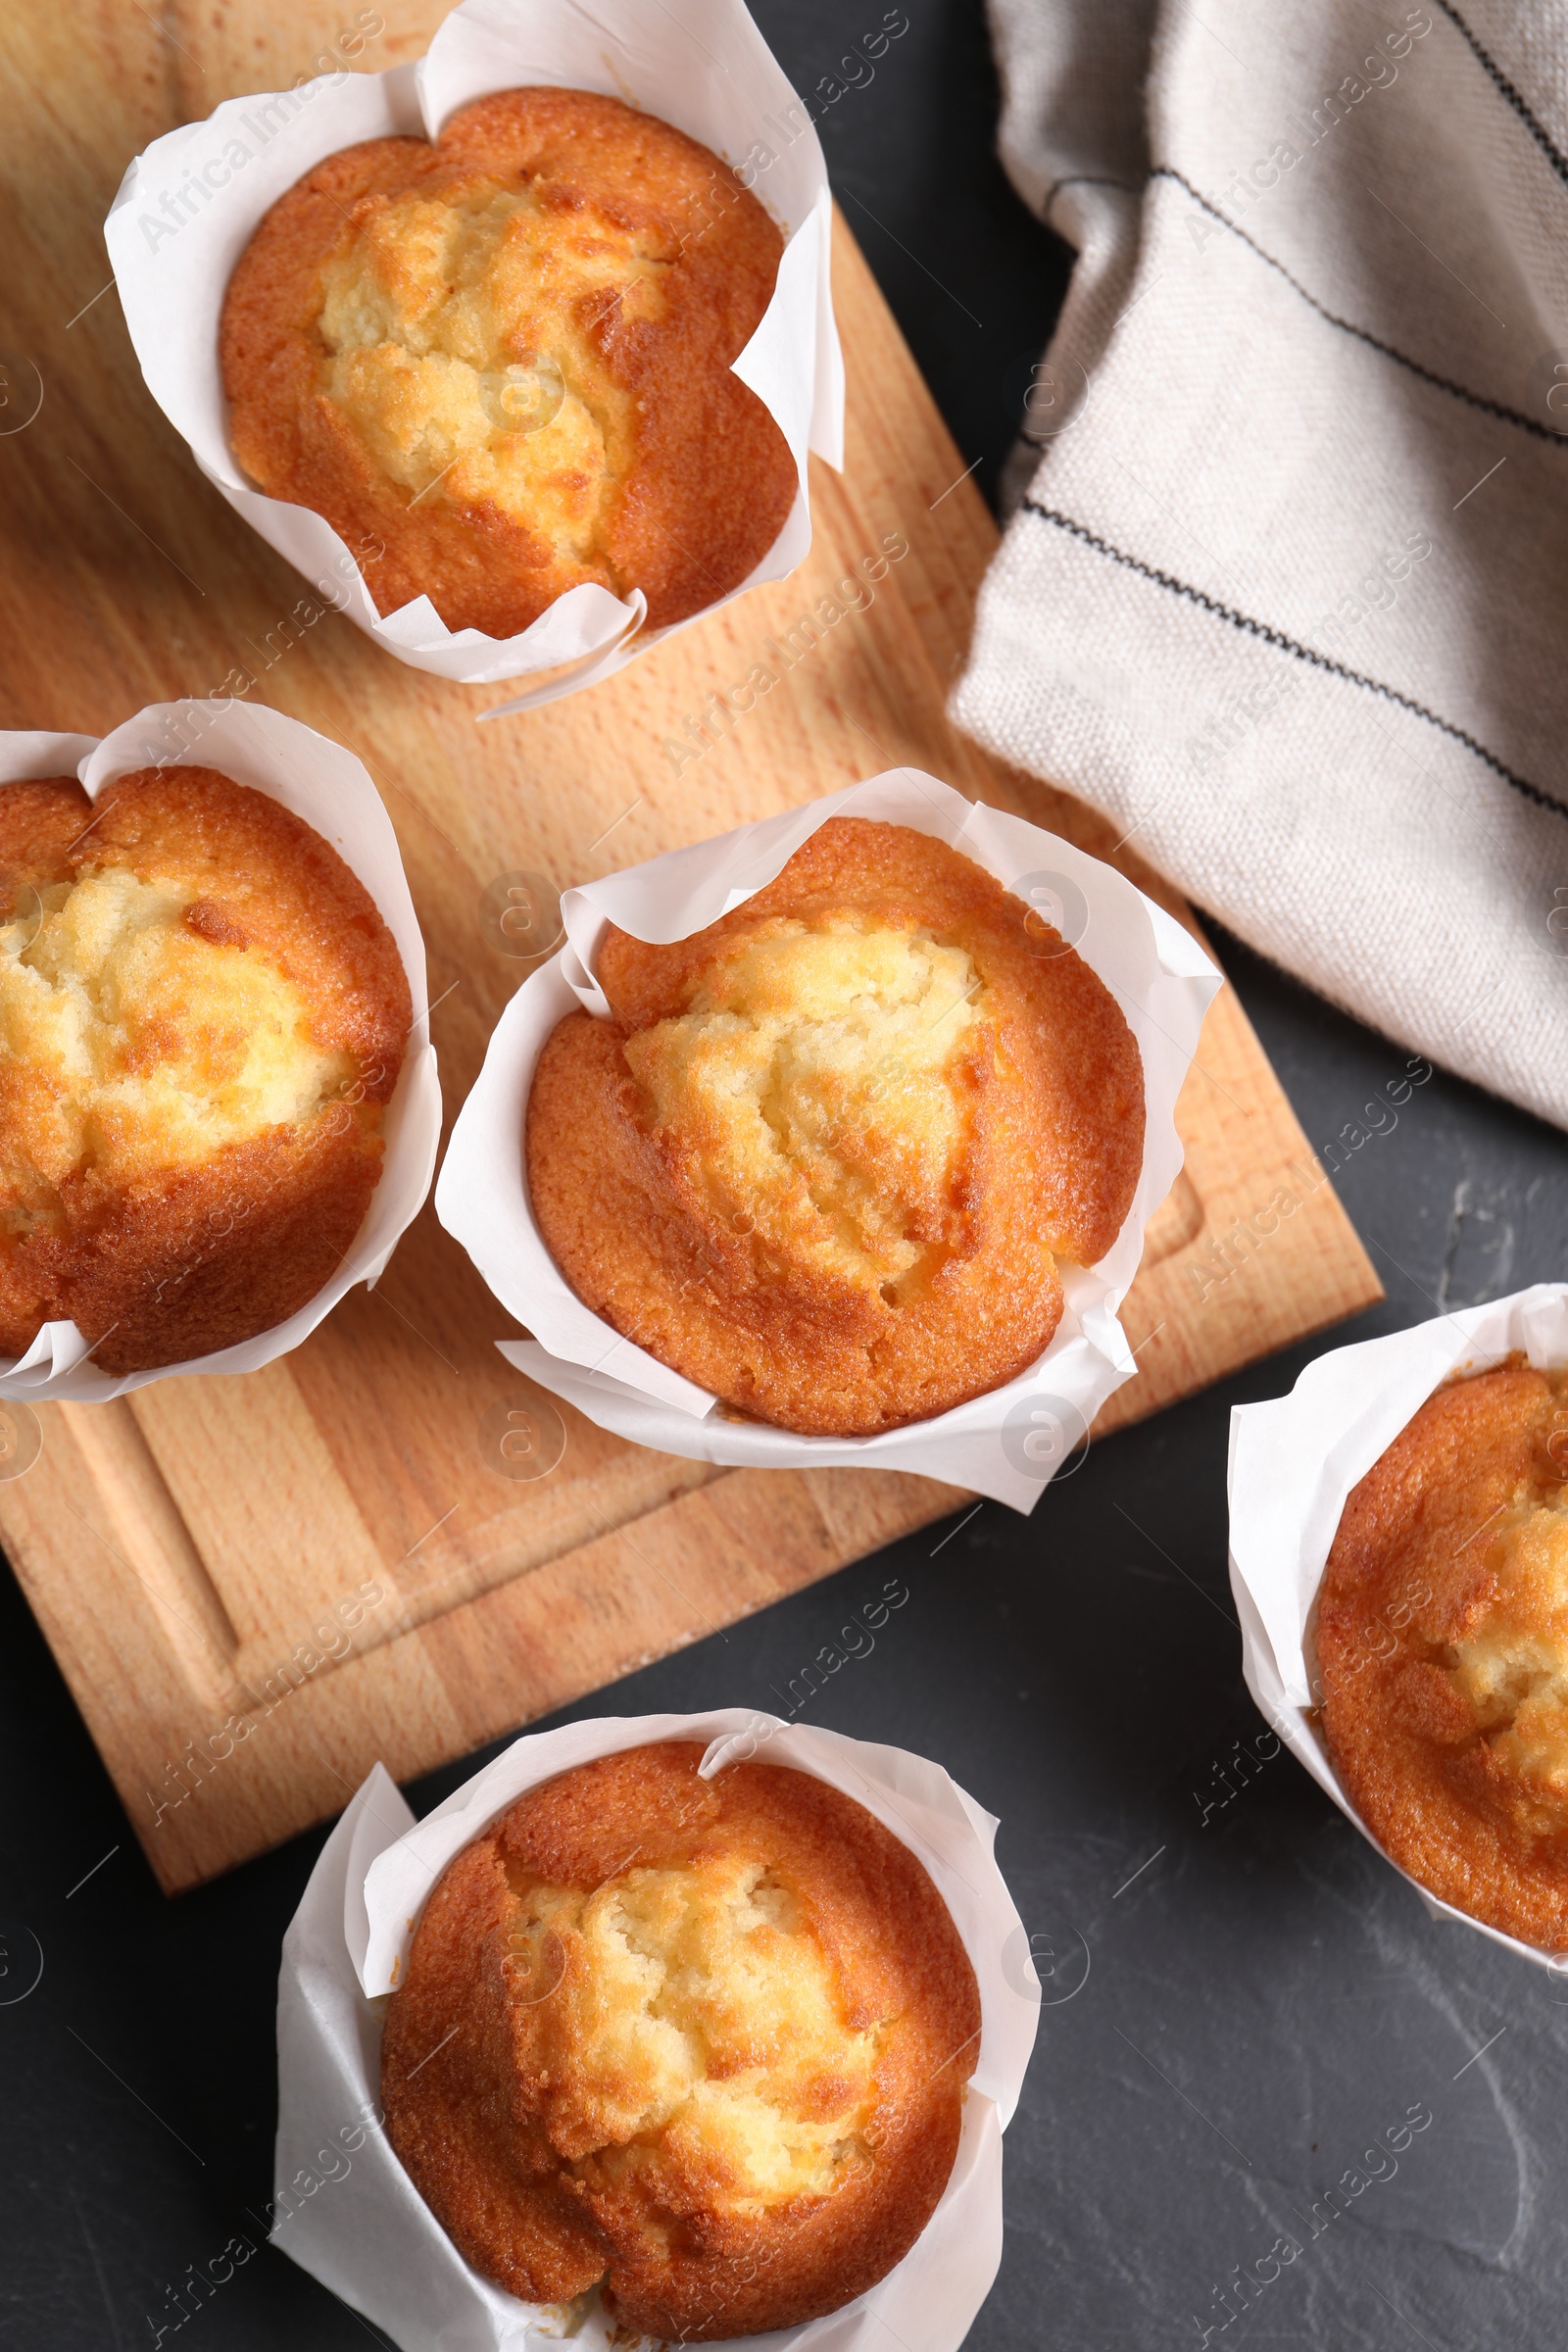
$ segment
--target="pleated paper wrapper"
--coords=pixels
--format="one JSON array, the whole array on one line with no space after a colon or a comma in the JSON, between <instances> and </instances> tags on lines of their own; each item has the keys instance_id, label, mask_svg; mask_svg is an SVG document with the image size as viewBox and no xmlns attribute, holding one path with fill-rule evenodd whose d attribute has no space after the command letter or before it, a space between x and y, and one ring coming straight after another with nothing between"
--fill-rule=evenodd
<instances>
[{"instance_id":1,"label":"pleated paper wrapper","mask_svg":"<svg viewBox=\"0 0 1568 2352\"><path fill-rule=\"evenodd\" d=\"M807 114L740 0L683 0L678 12L635 0L465 0L443 21L423 58L378 74L342 71L283 91L228 99L204 120L166 133L130 164L105 225L106 243L134 348L152 394L226 500L336 608L401 661L455 681L481 685L549 671L544 682L484 715L523 710L598 681L671 632L644 629L645 599L583 583L558 598L530 627L503 641L471 628L450 631L425 595L382 617L350 548L322 515L265 494L244 475L230 450L219 357L220 323L228 278L272 203L327 156L362 141L398 134L434 138L453 113L494 90L535 85L580 88L618 98L669 122L741 170L786 239L773 298L733 369L773 415L798 466L798 498L778 539L735 594L789 574L810 547L806 459L809 448L837 467L843 460L844 372L829 292L831 201L822 150Z\"/></svg>"},{"instance_id":2,"label":"pleated paper wrapper","mask_svg":"<svg viewBox=\"0 0 1568 2352\"><path fill-rule=\"evenodd\" d=\"M75 773L91 800L118 775L150 766L206 766L278 801L330 844L368 892L395 940L408 980L415 1017L399 1080L385 1114L383 1168L356 1244L323 1290L286 1321L243 1343L196 1359L114 1377L91 1360L89 1341L71 1320L46 1323L22 1357L0 1360L0 1396L25 1402L103 1402L156 1381L188 1374L245 1373L259 1369L297 1347L356 1283L374 1284L428 1193L441 1132L441 1097L434 1051L428 1038L425 954L393 829L371 778L352 753L278 711L230 700L151 705L104 738L34 732L0 733L0 793L11 782Z\"/></svg>"},{"instance_id":3,"label":"pleated paper wrapper","mask_svg":"<svg viewBox=\"0 0 1568 2352\"><path fill-rule=\"evenodd\" d=\"M706 1742L705 1775L751 1756L810 1774L858 1800L917 1855L950 1909L977 1974L983 2027L954 2172L926 2229L905 2259L872 2289L840 2311L803 2326L743 2338L750 2352L884 2352L891 2341L914 2352L957 2352L994 2279L1002 2250L1002 2135L1016 2106L1035 2038L1041 1997L1024 1928L992 1855L996 1823L934 1763L909 1753L737 1708L699 1714L598 1719L520 1739L417 1825L385 1769L375 1766L329 1838L285 1938L278 2006L279 2102L273 2243L382 2329L405 2352L520 2352L567 2337L592 2352L632 2352L593 2293L579 2306L528 2306L480 2276L459 2253L410 2181L379 2126L379 2055L384 1997L401 1978L421 1908L445 1866L521 1792L588 1759L669 1739Z\"/></svg>"},{"instance_id":4,"label":"pleated paper wrapper","mask_svg":"<svg viewBox=\"0 0 1568 2352\"><path fill-rule=\"evenodd\" d=\"M1028 1510L1083 1438L1104 1400L1138 1369L1116 1313L1137 1270L1146 1228L1183 1165L1174 1108L1220 976L1193 936L1115 869L1016 815L973 804L930 775L901 767L805 806L567 892L561 903L565 945L525 981L505 1011L452 1136L435 1196L439 1219L461 1241L495 1295L532 1337L497 1344L518 1370L603 1426L657 1450L721 1463L773 1468L865 1467L922 1472ZM907 826L946 841L1010 888L1021 885L1111 991L1140 1048L1146 1095L1145 1157L1131 1209L1110 1250L1094 1268L1061 1265L1064 1310L1056 1335L1035 1364L1007 1385L939 1415L876 1437L817 1438L727 1417L714 1397L618 1334L578 1299L553 1262L534 1218L525 1184L521 1137L537 1055L559 1021L580 1006L604 1018L610 1009L592 974L606 924L665 944L710 925L772 879L806 839L831 817L845 815Z\"/></svg>"},{"instance_id":5,"label":"pleated paper wrapper","mask_svg":"<svg viewBox=\"0 0 1568 2352\"><path fill-rule=\"evenodd\" d=\"M1278 1735L1341 1810L1377 1846L1342 1782L1313 1714L1322 1697L1314 1633L1316 1603L1326 1564L1348 1496L1434 1391L1453 1376L1488 1370L1518 1350L1539 1370L1568 1366L1568 1284L1544 1284L1380 1338L1327 1352L1306 1367L1289 1396L1233 1408L1229 1455L1230 1580L1242 1627L1244 1674L1249 1690ZM1527 1960L1560 1973L1566 1956L1529 1945L1441 1900L1401 1870L1433 1917L1458 1922Z\"/></svg>"}]
</instances>

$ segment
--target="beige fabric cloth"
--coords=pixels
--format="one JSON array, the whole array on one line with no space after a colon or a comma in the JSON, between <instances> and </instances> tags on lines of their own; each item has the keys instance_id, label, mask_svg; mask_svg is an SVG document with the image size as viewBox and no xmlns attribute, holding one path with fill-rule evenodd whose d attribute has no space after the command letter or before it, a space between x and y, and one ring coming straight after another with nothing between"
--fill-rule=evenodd
<instances>
[{"instance_id":1,"label":"beige fabric cloth","mask_svg":"<svg viewBox=\"0 0 1568 2352\"><path fill-rule=\"evenodd\" d=\"M1098 805L1160 867L1249 943L1396 1042L1568 1126L1568 2L1276 0L991 0L1004 88L1002 154L1020 192L1080 253L1061 322L1034 390L1024 492L986 585L955 716L990 747Z\"/></svg>"}]
</instances>

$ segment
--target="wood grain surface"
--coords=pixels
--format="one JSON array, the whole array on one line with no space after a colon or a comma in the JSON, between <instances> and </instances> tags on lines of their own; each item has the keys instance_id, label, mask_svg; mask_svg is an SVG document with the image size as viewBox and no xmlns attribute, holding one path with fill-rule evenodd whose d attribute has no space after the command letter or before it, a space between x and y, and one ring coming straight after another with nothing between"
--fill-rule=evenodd
<instances>
[{"instance_id":1,"label":"wood grain surface","mask_svg":"<svg viewBox=\"0 0 1568 2352\"><path fill-rule=\"evenodd\" d=\"M602 687L524 717L474 723L508 689L453 686L399 665L335 613L301 623L316 599L209 487L144 389L108 278L100 226L127 160L156 135L236 94L287 85L374 14L296 0L74 7L14 0L9 14L1 435L0 724L103 733L149 701L209 692L239 669L251 695L352 746L375 776L397 829L424 934L449 1120L472 1081L497 1014L527 970L496 924L492 884L522 870L565 887L906 760L1107 856L1186 917L1178 900L1079 803L987 760L944 715L996 530L857 250L840 226L834 282L851 381L846 472L813 467L814 547L795 577L733 604ZM111 1405L42 1407L42 1451L25 1475L0 1482L0 1534L164 1886L188 1886L338 1809L376 1757L406 1779L722 1626L954 1507L955 1490L897 1474L727 1472L632 1447L564 1409L564 1455L546 1478L515 1480L496 1445L508 1411L541 1403L492 1346L515 1329L425 1208L373 1295L356 1292L295 1354L249 1378L167 1381ZM1142 1368L1098 1424L1107 1432L1376 1298L1380 1287L1229 989L1213 1004L1179 1112L1188 1165L1156 1222L1124 1319ZM866 608L829 621L788 666L770 653L862 558L900 549ZM419 54L444 10L423 0L382 0L386 25L354 59L374 72ZM710 700L763 662L784 674L748 714L718 718Z\"/></svg>"}]
</instances>

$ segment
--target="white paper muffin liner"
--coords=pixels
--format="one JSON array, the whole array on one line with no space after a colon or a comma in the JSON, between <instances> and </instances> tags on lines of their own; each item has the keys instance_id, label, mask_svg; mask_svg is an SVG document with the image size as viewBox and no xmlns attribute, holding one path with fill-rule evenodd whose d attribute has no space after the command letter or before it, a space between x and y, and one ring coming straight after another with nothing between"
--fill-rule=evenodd
<instances>
[{"instance_id":1,"label":"white paper muffin liner","mask_svg":"<svg viewBox=\"0 0 1568 2352\"><path fill-rule=\"evenodd\" d=\"M593 583L571 588L522 632L501 641L474 629L449 630L425 595L382 617L352 551L322 515L266 495L246 478L229 447L218 335L228 278L266 212L325 156L388 134L435 137L452 113L492 91L530 84L579 88L619 98L673 124L741 170L787 240L771 302L733 369L769 409L796 460L800 490L780 536L735 594L792 572L810 547L807 450L843 466L844 372L829 292L831 202L822 150L805 110L740 0L683 0L679 12L626 0L464 0L441 24L423 59L377 75L344 72L284 91L226 100L207 119L164 134L129 166L104 227L129 332L148 386L210 480L262 536L390 654L418 668L476 685L553 670L559 674L486 715L541 705L608 675L686 622L645 631L642 591L623 601Z\"/></svg>"},{"instance_id":2,"label":"white paper muffin liner","mask_svg":"<svg viewBox=\"0 0 1568 2352\"><path fill-rule=\"evenodd\" d=\"M1455 1374L1484 1371L1519 1350L1540 1370L1568 1365L1568 1283L1544 1284L1395 1333L1326 1353L1307 1366L1287 1397L1233 1408L1229 1451L1230 1579L1242 1628L1244 1676L1252 1696L1280 1738L1343 1812L1383 1852L1345 1788L1311 1711L1322 1696L1313 1630L1319 1588L1348 1496L1434 1391ZM1529 1945L1439 1899L1401 1869L1433 1917L1460 1922L1523 1958L1560 1973L1566 1957Z\"/></svg>"},{"instance_id":3,"label":"white paper muffin liner","mask_svg":"<svg viewBox=\"0 0 1568 2352\"><path fill-rule=\"evenodd\" d=\"M566 944L521 985L495 1029L481 1073L455 1126L436 1189L437 1214L531 1339L497 1344L511 1362L600 1424L654 1449L712 1462L779 1468L857 1466L911 1471L961 1485L1027 1512L1083 1437L1102 1403L1137 1369L1116 1313L1138 1268L1146 1227L1183 1165L1174 1113L1207 1005L1222 980L1195 938L1112 867L1021 818L970 802L935 778L905 767L566 893L561 902ZM836 814L898 823L944 840L1038 906L1113 994L1142 1053L1146 1102L1145 1156L1132 1207L1109 1252L1093 1268L1061 1266L1064 1311L1056 1334L1034 1365L1009 1384L939 1415L873 1438L810 1437L727 1417L714 1397L619 1335L577 1298L554 1263L533 1217L522 1165L523 1119L538 1054L558 1022L579 1005L604 1018L610 1010L593 975L599 944L610 921L641 939L667 944L712 923L772 879L806 839Z\"/></svg>"},{"instance_id":4,"label":"white paper muffin liner","mask_svg":"<svg viewBox=\"0 0 1568 2352\"><path fill-rule=\"evenodd\" d=\"M354 1248L322 1290L288 1320L239 1345L193 1359L116 1377L92 1362L87 1340L72 1320L47 1323L22 1357L0 1360L0 1396L28 1401L102 1402L156 1381L183 1375L253 1372L299 1346L355 1283L373 1284L427 1196L439 1143L442 1112L436 1058L425 1026L427 1004L424 949L391 823L367 769L349 751L276 710L234 701L188 701L151 705L105 737L35 732L0 732L0 784L75 772L90 799L122 773L153 766L209 766L285 806L332 846L370 895L396 943L409 983L414 1016L403 1068L385 1114L383 1169Z\"/></svg>"},{"instance_id":5,"label":"white paper muffin liner","mask_svg":"<svg viewBox=\"0 0 1568 2352\"><path fill-rule=\"evenodd\" d=\"M993 2281L1002 2250L1002 2133L1014 2112L1034 2042L1040 1998L1022 1924L992 1855L997 1823L930 1760L742 1708L701 1714L604 1718L521 1738L417 1825L383 1766L373 1768L328 1839L284 1940L278 2006L279 2103L272 2241L409 2352L523 2352L564 2336L597 2352L617 2342L595 2294L584 2312L523 2304L470 2268L430 2213L378 2127L382 1999L400 1979L420 1910L444 1867L521 1792L588 1759L667 1739L706 1740L705 1775L752 1755L815 1776L858 1800L916 1854L950 1909L977 1975L983 2028L954 2172L928 2226L905 2259L872 2290L836 2313L804 2326L740 2339L754 2352L883 2352L891 2341L914 2352L957 2352Z\"/></svg>"}]
</instances>

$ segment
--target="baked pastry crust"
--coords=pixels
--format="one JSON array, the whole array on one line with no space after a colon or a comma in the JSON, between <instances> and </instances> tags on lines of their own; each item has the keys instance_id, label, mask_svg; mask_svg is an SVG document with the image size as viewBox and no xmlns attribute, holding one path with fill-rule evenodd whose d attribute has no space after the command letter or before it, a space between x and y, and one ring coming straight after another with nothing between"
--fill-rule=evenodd
<instances>
[{"instance_id":1,"label":"baked pastry crust","mask_svg":"<svg viewBox=\"0 0 1568 2352\"><path fill-rule=\"evenodd\" d=\"M396 944L367 891L328 844L276 801L204 767L127 772L91 802L74 777L0 787L0 1356L23 1354L45 1321L74 1319L104 1370L117 1375L206 1355L284 1321L318 1294L354 1243L381 1170L383 1110L397 1082L413 1008Z\"/></svg>"},{"instance_id":2,"label":"baked pastry crust","mask_svg":"<svg viewBox=\"0 0 1568 2352\"><path fill-rule=\"evenodd\" d=\"M964 2087L979 2055L980 2007L974 1974L948 1910L919 1861L860 1805L806 1773L754 1760L700 1780L701 1743L671 1740L598 1759L528 1791L449 1865L428 1900L385 2022L380 2080L389 2139L422 2196L470 2264L526 2301L566 2301L603 2280L606 2304L626 2328L684 2342L721 2339L794 2326L843 2306L886 2275L919 2235L945 2187L957 2150Z\"/></svg>"},{"instance_id":3,"label":"baked pastry crust","mask_svg":"<svg viewBox=\"0 0 1568 2352\"><path fill-rule=\"evenodd\" d=\"M321 513L353 549L383 615L425 593L448 627L510 637L574 585L594 582L622 596L641 586L652 627L686 618L740 585L776 539L796 497L798 474L783 436L760 399L730 371L771 299L783 239L761 205L710 151L660 120L586 90L524 88L494 93L457 112L434 143L409 136L371 140L327 157L271 207L233 271L221 317L220 351L234 455L265 492Z\"/></svg>"},{"instance_id":4,"label":"baked pastry crust","mask_svg":"<svg viewBox=\"0 0 1568 2352\"><path fill-rule=\"evenodd\" d=\"M1363 1820L1391 1857L1441 1899L1529 1943L1568 1952L1568 1374L1535 1371L1519 1356L1496 1369L1448 1384L1431 1396L1348 1498L1320 1591L1316 1635L1324 1693L1323 1725L1339 1774Z\"/></svg>"},{"instance_id":5,"label":"baked pastry crust","mask_svg":"<svg viewBox=\"0 0 1568 2352\"><path fill-rule=\"evenodd\" d=\"M978 865L940 841L899 825L835 817L819 828L767 886L716 924L671 946L647 945L612 927L599 953L598 977L616 1018L568 1014L544 1045L526 1116L526 1180L542 1236L572 1290L618 1331L741 1412L807 1434L864 1435L934 1415L1018 1376L1046 1348L1062 1313L1058 1257L1089 1265L1108 1250L1130 1207L1143 1156L1144 1096L1139 1050L1110 993L1079 956Z\"/></svg>"}]
</instances>

